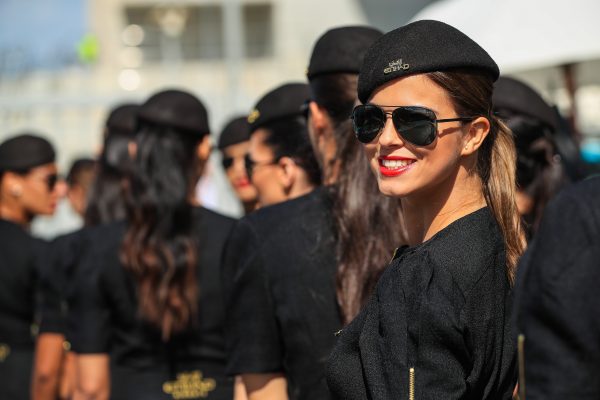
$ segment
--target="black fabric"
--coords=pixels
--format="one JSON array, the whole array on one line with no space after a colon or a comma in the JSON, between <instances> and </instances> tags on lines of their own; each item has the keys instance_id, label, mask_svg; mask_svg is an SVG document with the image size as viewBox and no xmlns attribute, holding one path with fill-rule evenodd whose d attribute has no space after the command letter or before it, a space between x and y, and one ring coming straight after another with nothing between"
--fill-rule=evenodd
<instances>
[{"instance_id":1,"label":"black fabric","mask_svg":"<svg viewBox=\"0 0 600 400\"><path fill-rule=\"evenodd\" d=\"M248 116L248 122L250 125L250 131L253 132L269 123L285 118L294 117L299 117L303 115L301 108L306 100L310 99L310 90L308 85L303 83L289 83L278 87L270 91L261 98L256 104L254 108Z\"/></svg>"},{"instance_id":2,"label":"black fabric","mask_svg":"<svg viewBox=\"0 0 600 400\"><path fill-rule=\"evenodd\" d=\"M206 109L199 99L190 93L178 90L167 90L156 93L152 96L142 105L138 111L138 121L141 123L146 123L177 128L198 136L202 137L210 132L208 116Z\"/></svg>"},{"instance_id":3,"label":"black fabric","mask_svg":"<svg viewBox=\"0 0 600 400\"><path fill-rule=\"evenodd\" d=\"M250 127L246 116L241 116L233 119L228 122L221 133L219 137L218 143L218 147L221 151L226 147L237 144L243 142L248 141L250 137Z\"/></svg>"},{"instance_id":4,"label":"black fabric","mask_svg":"<svg viewBox=\"0 0 600 400\"><path fill-rule=\"evenodd\" d=\"M375 293L363 311L341 334L328 366L328 384L337 399L405 399L409 397L409 369L414 368L414 399L511 399L516 382L516 355L513 344L510 321L512 301L510 287L506 272L504 244L498 227L488 208L483 208L456 221L421 245L401 248L378 282Z\"/></svg>"},{"instance_id":5,"label":"black fabric","mask_svg":"<svg viewBox=\"0 0 600 400\"><path fill-rule=\"evenodd\" d=\"M189 330L173 336L167 344L162 342L159 330L143 321L139 316L135 280L125 270L119 261L119 253L126 227L124 223L120 223L97 227L90 231L88 240L93 244L83 257L75 275L74 293L69 300L69 324L68 328L73 350L78 353L108 353L111 358L111 399L143 398L148 399L168 399L180 396L187 386L192 391L189 398L231 399L233 395L233 382L225 376L224 321L224 308L220 274L221 258L225 242L235 220L199 207L195 212L194 219L199 258L197 274L200 293L197 318ZM205 393L201 391L208 388L212 389Z\"/></svg>"},{"instance_id":6,"label":"black fabric","mask_svg":"<svg viewBox=\"0 0 600 400\"><path fill-rule=\"evenodd\" d=\"M309 81L320 75L334 73L346 73L359 74L364 56L368 48L372 45L374 41L382 36L382 32L374 28L366 26L349 26L331 29L324 33L317 41L313 49L307 73L307 77Z\"/></svg>"},{"instance_id":7,"label":"black fabric","mask_svg":"<svg viewBox=\"0 0 600 400\"><path fill-rule=\"evenodd\" d=\"M368 51L364 58L364 62L359 75L358 96L362 103L367 103L375 89L393 80L410 75L461 68L475 69L488 74L495 80L499 77L499 71L498 66L485 50L467 36L455 28L442 22L430 20L423 20L411 23L387 33L374 43Z\"/></svg>"},{"instance_id":8,"label":"black fabric","mask_svg":"<svg viewBox=\"0 0 600 400\"><path fill-rule=\"evenodd\" d=\"M600 321L598 314L600 299L598 292L600 285L600 178L594 178L569 187L547 205L539 230L519 264L515 294L515 305L514 312L516 333L524 335L525 384L527 400L581 399L588 400L600 398Z\"/></svg>"},{"instance_id":9,"label":"black fabric","mask_svg":"<svg viewBox=\"0 0 600 400\"><path fill-rule=\"evenodd\" d=\"M137 116L140 106L135 104L123 104L113 108L108 117L106 123L106 128L112 133L118 133L129 136L133 136L137 126Z\"/></svg>"},{"instance_id":10,"label":"black fabric","mask_svg":"<svg viewBox=\"0 0 600 400\"><path fill-rule=\"evenodd\" d=\"M39 136L30 134L22 134L5 140L0 146L0 171L24 171L35 167L54 162L56 157L53 146L45 139Z\"/></svg>"},{"instance_id":11,"label":"black fabric","mask_svg":"<svg viewBox=\"0 0 600 400\"><path fill-rule=\"evenodd\" d=\"M50 243L46 262L47 266L41 274L40 281L41 290L40 317L40 333L58 333L67 336L68 295L73 289L72 283L77 269L81 263L81 259L89 247L89 233L94 229L86 227L74 232L57 237Z\"/></svg>"},{"instance_id":12,"label":"black fabric","mask_svg":"<svg viewBox=\"0 0 600 400\"><path fill-rule=\"evenodd\" d=\"M24 229L17 225L4 220L0 220L0 399L28 400L30 396L30 389L34 344L33 330L37 312L37 300L39 292L39 276L46 249L46 243L40 240L32 238Z\"/></svg>"},{"instance_id":13,"label":"black fabric","mask_svg":"<svg viewBox=\"0 0 600 400\"><path fill-rule=\"evenodd\" d=\"M336 267L329 188L319 188L309 194L293 200L261 209L240 220L235 227L227 247L223 276L228 297L226 338L229 352L228 373L232 375L247 373L264 373L279 372L285 374L288 382L288 391L290 400L307 399L330 399L325 380L325 364L335 341L334 333L341 328L341 318L338 311L335 290L335 275Z\"/></svg>"}]
</instances>

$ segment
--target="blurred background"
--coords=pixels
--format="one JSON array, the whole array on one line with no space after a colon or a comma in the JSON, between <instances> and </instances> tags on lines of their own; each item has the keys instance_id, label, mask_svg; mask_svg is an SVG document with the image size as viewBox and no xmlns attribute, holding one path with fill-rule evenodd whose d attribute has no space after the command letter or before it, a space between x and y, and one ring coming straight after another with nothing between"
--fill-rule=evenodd
<instances>
[{"instance_id":1,"label":"blurred background","mask_svg":"<svg viewBox=\"0 0 600 400\"><path fill-rule=\"evenodd\" d=\"M35 130L47 136L57 147L59 165L64 173L74 158L93 155L99 147L103 123L110 107L126 101L140 102L155 91L169 87L183 88L198 95L209 109L214 140L229 117L249 111L255 101L274 86L287 81L304 81L309 56L315 40L328 28L352 24L369 24L387 31L416 19L436 19L451 23L480 43L499 64L503 73L523 79L539 90L548 102L556 104L580 147L583 158L590 163L600 163L600 4L597 0L438 0L64 0L0 0L0 141L23 130ZM231 215L239 215L241 211L224 179L216 153L206 178L201 182L204 205ZM35 229L46 237L58 233L48 221L40 221ZM64 226L69 217L59 211L60 226Z\"/></svg>"}]
</instances>

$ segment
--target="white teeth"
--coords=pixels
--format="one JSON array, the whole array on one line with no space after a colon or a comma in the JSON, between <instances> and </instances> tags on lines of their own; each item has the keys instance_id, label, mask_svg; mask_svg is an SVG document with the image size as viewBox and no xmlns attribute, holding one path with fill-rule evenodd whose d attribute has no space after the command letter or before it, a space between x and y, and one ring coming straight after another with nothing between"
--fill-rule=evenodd
<instances>
[{"instance_id":1,"label":"white teeth","mask_svg":"<svg viewBox=\"0 0 600 400\"><path fill-rule=\"evenodd\" d=\"M397 169L405 167L413 163L415 161L411 160L382 160L382 165L387 168L390 169Z\"/></svg>"}]
</instances>

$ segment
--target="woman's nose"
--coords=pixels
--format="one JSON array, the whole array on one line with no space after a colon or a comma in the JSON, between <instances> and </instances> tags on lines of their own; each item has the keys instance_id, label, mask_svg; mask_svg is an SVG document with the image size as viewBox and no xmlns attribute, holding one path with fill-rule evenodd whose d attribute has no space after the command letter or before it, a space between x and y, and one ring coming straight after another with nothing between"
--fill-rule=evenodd
<instances>
[{"instance_id":1,"label":"woman's nose","mask_svg":"<svg viewBox=\"0 0 600 400\"><path fill-rule=\"evenodd\" d=\"M394 147L403 146L404 144L400 136L396 130L390 117L389 116L386 120L385 124L381 133L378 140L380 145L388 147Z\"/></svg>"}]
</instances>

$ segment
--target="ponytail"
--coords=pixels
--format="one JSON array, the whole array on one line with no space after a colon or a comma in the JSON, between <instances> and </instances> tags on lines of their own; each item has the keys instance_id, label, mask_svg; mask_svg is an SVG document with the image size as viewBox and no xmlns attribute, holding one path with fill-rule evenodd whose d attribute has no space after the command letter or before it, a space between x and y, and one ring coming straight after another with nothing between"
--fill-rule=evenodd
<instances>
[{"instance_id":1,"label":"ponytail","mask_svg":"<svg viewBox=\"0 0 600 400\"><path fill-rule=\"evenodd\" d=\"M509 128L500 120L496 116L491 116L491 130L478 155L478 169L484 185L484 194L487 202L499 226L504 238L506 253L507 274L511 284L514 284L517 264L519 259L526 247L525 235L516 203L516 151L512 134Z\"/></svg>"},{"instance_id":2,"label":"ponytail","mask_svg":"<svg viewBox=\"0 0 600 400\"><path fill-rule=\"evenodd\" d=\"M492 113L492 102L493 82L489 75L472 70L454 70L426 74L432 81L447 91L459 115L477 115L486 116L490 121L490 132L478 150L477 171L482 181L484 196L504 238L506 258L506 271L509 281L514 284L516 269L518 261L525 249L526 243L524 231L516 203L516 151L512 133L508 127Z\"/></svg>"}]
</instances>

